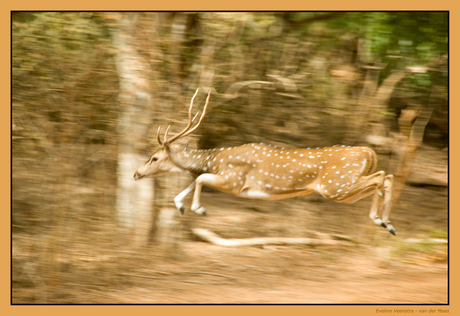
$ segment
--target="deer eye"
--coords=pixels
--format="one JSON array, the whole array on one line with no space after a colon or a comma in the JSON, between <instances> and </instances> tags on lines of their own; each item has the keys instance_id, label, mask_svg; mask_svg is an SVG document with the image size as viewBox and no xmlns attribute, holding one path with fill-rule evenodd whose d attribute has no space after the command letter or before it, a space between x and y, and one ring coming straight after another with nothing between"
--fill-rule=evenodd
<instances>
[{"instance_id":1,"label":"deer eye","mask_svg":"<svg viewBox=\"0 0 460 316\"><path fill-rule=\"evenodd\" d=\"M153 157L153 161L157 162L156 161L159 159L157 157Z\"/></svg>"}]
</instances>

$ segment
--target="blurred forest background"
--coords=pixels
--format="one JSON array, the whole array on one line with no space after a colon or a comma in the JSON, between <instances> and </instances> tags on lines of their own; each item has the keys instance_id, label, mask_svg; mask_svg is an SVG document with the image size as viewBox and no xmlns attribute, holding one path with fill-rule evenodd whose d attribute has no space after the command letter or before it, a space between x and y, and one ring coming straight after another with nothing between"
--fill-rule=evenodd
<instances>
[{"instance_id":1,"label":"blurred forest background","mask_svg":"<svg viewBox=\"0 0 460 316\"><path fill-rule=\"evenodd\" d=\"M21 303L311 303L444 303L447 299L448 183L448 12L48 12L12 12L12 303ZM194 110L202 109L207 91L212 88L211 102L204 123L192 136L191 148L209 148L262 142L289 147L323 147L337 144L373 146L379 156L379 170L395 174L397 197L391 217L398 235L394 237L368 219L371 197L347 206L324 200L317 194L280 201L261 201L240 199L209 189L203 191L202 203L208 210L207 218L187 211L181 216L172 199L192 181L188 175L171 174L134 182L133 173L155 151L157 127L170 125L173 133L185 127L190 99L197 88L201 88ZM351 236L353 242L332 246L273 246L226 248L203 242L193 233L195 228L205 228L225 238L271 237Z\"/></svg>"}]
</instances>

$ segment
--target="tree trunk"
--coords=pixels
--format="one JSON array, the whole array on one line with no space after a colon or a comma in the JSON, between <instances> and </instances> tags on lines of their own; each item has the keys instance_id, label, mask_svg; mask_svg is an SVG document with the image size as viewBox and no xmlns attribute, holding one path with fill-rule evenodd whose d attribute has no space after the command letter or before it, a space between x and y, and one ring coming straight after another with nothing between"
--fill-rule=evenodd
<instances>
[{"instance_id":1,"label":"tree trunk","mask_svg":"<svg viewBox=\"0 0 460 316\"><path fill-rule=\"evenodd\" d=\"M119 139L118 157L117 214L122 232L121 236L136 247L147 243L151 224L152 205L154 196L154 187L152 179L139 182L133 181L133 175L136 169L144 162L146 157L138 153L138 146L142 143L140 138L147 134L148 125L151 121L152 106L148 76L149 65L138 53L133 42L132 32L136 19L137 13L132 14L124 14L120 20L120 27L113 35L113 42L116 49L116 65L120 81L118 135Z\"/></svg>"}]
</instances>

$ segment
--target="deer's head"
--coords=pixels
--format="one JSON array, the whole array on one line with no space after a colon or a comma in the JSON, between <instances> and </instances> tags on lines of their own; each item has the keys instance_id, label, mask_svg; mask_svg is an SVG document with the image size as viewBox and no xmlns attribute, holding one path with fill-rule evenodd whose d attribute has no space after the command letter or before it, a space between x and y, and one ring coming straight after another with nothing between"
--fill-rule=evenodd
<instances>
[{"instance_id":1,"label":"deer's head","mask_svg":"<svg viewBox=\"0 0 460 316\"><path fill-rule=\"evenodd\" d=\"M173 155L178 152L183 150L187 147L188 143L188 138L178 139L174 144L172 144L165 146L160 145L156 152L150 157L148 161L137 170L134 174L134 179L137 180L144 178L150 178L154 177L170 172L179 172L183 170L174 163Z\"/></svg>"},{"instance_id":2,"label":"deer's head","mask_svg":"<svg viewBox=\"0 0 460 316\"><path fill-rule=\"evenodd\" d=\"M189 122L185 129L179 133L169 138L168 137L169 125L166 131L162 142L160 138L161 125L159 128L157 134L157 138L159 145L157 150L149 159L149 160L134 173L134 179L137 180L144 178L154 177L169 172L176 172L183 171L178 165L178 161L176 157L178 152L185 150L188 144L189 140L186 136L195 131L201 124L204 118L209 101L211 91L209 91L203 111L199 121L192 129L192 125L199 113L198 113L192 118L192 114L193 102L199 90L197 89L191 101L188 114Z\"/></svg>"}]
</instances>

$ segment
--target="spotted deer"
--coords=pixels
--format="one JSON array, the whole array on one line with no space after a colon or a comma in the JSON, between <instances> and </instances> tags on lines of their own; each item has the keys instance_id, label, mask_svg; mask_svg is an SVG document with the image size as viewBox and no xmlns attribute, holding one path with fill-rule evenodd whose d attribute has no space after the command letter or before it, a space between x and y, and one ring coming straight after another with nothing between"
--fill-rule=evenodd
<instances>
[{"instance_id":1,"label":"spotted deer","mask_svg":"<svg viewBox=\"0 0 460 316\"><path fill-rule=\"evenodd\" d=\"M162 142L160 138L161 125L156 133L159 147L146 163L134 173L134 180L156 176L169 172L187 172L196 178L189 186L175 197L174 201L177 208L184 214L183 199L195 188L191 209L198 214L206 215L206 209L201 205L200 194L203 185L244 198L270 200L284 199L308 194L314 192L321 194L324 198L338 202L352 203L373 194L373 199L369 216L373 222L386 228L390 233L395 234L395 230L388 220L392 204L393 175L380 171L372 173L377 163L376 153L368 147L360 147L338 146L322 148L309 148L287 149L265 144L251 143L236 147L201 150L192 150L187 148L188 140L187 136L196 130L201 124L205 116L210 97L209 91L203 111L197 124L192 127L199 113L192 118L193 103L198 91L198 89L191 100L188 113L188 124L180 133L168 138L169 125L166 131ZM381 220L377 214L381 205L383 209Z\"/></svg>"}]
</instances>

